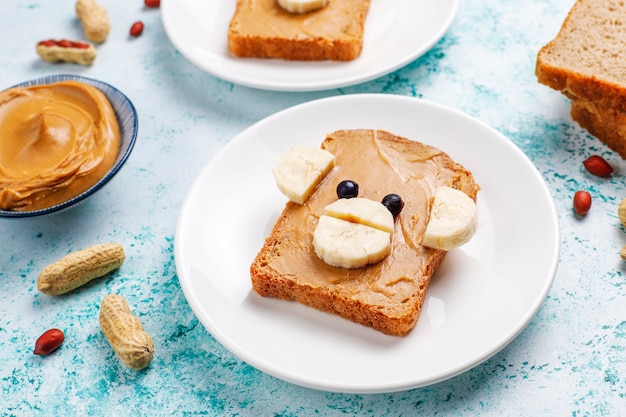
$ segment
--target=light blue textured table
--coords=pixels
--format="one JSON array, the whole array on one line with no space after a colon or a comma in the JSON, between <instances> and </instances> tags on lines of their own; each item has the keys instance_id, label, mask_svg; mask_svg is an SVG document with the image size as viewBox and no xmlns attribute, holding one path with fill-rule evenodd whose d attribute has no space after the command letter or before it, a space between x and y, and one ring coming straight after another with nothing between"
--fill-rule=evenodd
<instances>
[{"instance_id":1,"label":"light blue textured table","mask_svg":"<svg viewBox=\"0 0 626 417\"><path fill-rule=\"evenodd\" d=\"M300 93L272 92L246 88L214 78L185 60L170 43L162 26L159 10L145 10L141 1L103 0L115 25L94 66L50 65L38 59L34 49L37 41L57 35L82 39L81 29L72 12L74 0L3 0L0 4L0 89L51 73L75 73L109 82L127 94L139 112L140 127L137 145L125 167L101 192L80 206L56 216L19 221L0 220L0 414L22 416L45 415L154 415L263 416L426 415L449 416L508 415L609 416L626 415L626 280L619 250L626 241L626 233L617 220L617 205L626 195L625 162L571 121L567 99L535 81L534 67L537 50L555 35L573 0L541 0L515 1L483 0L463 1L450 30L428 53L401 69L365 84L322 92ZM557 206L562 234L561 261L552 289L536 316L515 340L489 360L460 375L434 385L403 392L363 395L321 392L293 385L265 374L234 357L205 330L191 310L180 288L174 261L174 235L177 216L187 190L203 166L226 143L251 124L284 108L317 98L361 92L396 94L423 98L458 109L494 127L521 148L545 178ZM118 274L66 297L47 297L36 290L36 277L42 267L69 252L106 240L123 243L128 257ZM108 293L122 291L154 340L157 355L146 372L136 372L121 366L101 333L97 319L100 298ZM32 355L35 339L50 326L64 328L67 339L59 351L45 358ZM611 179L597 179L585 174L581 162L585 154L602 154L616 169ZM589 189L594 199L591 212L582 220L573 216L571 198L577 188ZM147 25L141 38L129 39L126 29L137 19Z\"/></svg>"}]
</instances>

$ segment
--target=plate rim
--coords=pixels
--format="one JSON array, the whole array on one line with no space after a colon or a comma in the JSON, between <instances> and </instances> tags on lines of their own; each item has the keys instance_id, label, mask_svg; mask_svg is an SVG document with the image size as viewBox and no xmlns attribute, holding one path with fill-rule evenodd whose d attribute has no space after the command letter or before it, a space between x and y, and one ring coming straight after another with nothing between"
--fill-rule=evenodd
<instances>
[{"instance_id":1,"label":"plate rim","mask_svg":"<svg viewBox=\"0 0 626 417\"><path fill-rule=\"evenodd\" d=\"M219 79L246 87L263 90L289 92L307 92L320 91L353 86L373 80L393 72L405 66L414 61L429 51L443 38L450 28L456 17L460 8L461 0L447 0L450 6L447 10L446 17L432 34L427 41L407 54L401 59L397 59L388 65L375 70L363 71L352 71L350 75L309 84L265 81L255 78L248 77L228 71L221 71L218 66L209 68L201 62L191 50L182 42L178 38L174 23L170 16L170 9L176 1L180 4L183 0L161 0L161 20L167 36L172 44L184 58L200 69ZM367 50L364 45L362 55L367 54ZM359 62L355 60L341 64L346 64ZM282 64L283 61L277 60L273 61ZM439 1L434 3L436 6L440 5ZM241 64L248 65L242 59ZM312 65L318 64L315 62L308 62ZM290 62L285 62L286 67ZM323 61L327 63L331 61Z\"/></svg>"},{"instance_id":2,"label":"plate rim","mask_svg":"<svg viewBox=\"0 0 626 417\"><path fill-rule=\"evenodd\" d=\"M253 124L237 134L208 160L196 177L183 200L177 221L174 242L175 263L180 284L193 312L210 334L229 351L248 364L268 374L285 381L309 388L330 392L365 394L394 392L427 386L455 377L486 361L512 342L528 325L544 303L556 276L560 258L560 225L554 201L547 184L533 163L520 148L499 132L485 123L456 109L427 100L413 97L384 94L368 93L366 94L351 94L328 97L298 104L275 113ZM266 123L271 123L274 119L284 117L291 112L306 111L308 107L351 100L356 98L364 100L401 100L421 103L468 119L484 128L489 130L507 145L534 173L535 179L548 203L546 215L551 221L554 244L549 246L554 250L549 269L545 271L546 277L541 288L533 302L519 318L516 326L501 337L490 349L475 357L473 361L460 365L455 369L446 370L424 382L416 383L416 379L409 379L382 386L375 383L364 383L350 386L324 383L283 369L278 372L246 350L228 340L230 336L219 330L212 328L212 323L199 315L200 308L194 304L201 301L192 293L193 289L183 275L181 263L182 256L180 243L185 214L194 192L200 185L202 176L234 146L253 130Z\"/></svg>"}]
</instances>

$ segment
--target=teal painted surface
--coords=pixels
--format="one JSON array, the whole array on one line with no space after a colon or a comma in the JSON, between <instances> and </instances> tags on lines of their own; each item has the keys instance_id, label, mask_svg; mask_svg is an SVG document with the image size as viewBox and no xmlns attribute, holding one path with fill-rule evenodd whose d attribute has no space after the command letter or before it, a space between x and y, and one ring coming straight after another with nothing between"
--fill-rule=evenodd
<instances>
[{"instance_id":1,"label":"teal painted surface","mask_svg":"<svg viewBox=\"0 0 626 417\"><path fill-rule=\"evenodd\" d=\"M535 81L534 66L537 50L554 36L574 1L464 1L448 33L426 55L390 74L354 87L308 93L281 93L255 90L227 83L204 73L184 59L170 43L162 27L158 10L146 10L141 2L104 1L115 26L92 68L42 63L33 51L36 41L52 37L82 37L73 13L74 1L6 0L0 2L0 89L44 75L62 72L76 73L109 82L127 94L139 111L140 129L137 145L126 166L100 193L78 207L53 217L22 221L0 220L0 415L14 416L84 415L277 416L447 416L518 415L603 416L626 415L626 283L624 262L617 256L626 236L617 218L617 205L626 196L625 161L571 121L567 99ZM206 331L190 309L179 285L173 253L176 218L186 192L203 165L226 143L251 124L289 106L322 97L351 93L389 93L423 98L464 111L499 130L529 156L549 186L558 209L562 236L561 260L555 282L543 306L520 336L489 360L456 377L431 386L391 394L357 395L315 391L275 379L238 360ZM45 265L72 251L103 241L117 241L124 245L128 259L117 272L62 297L48 297L36 291L36 276ZM155 341L155 358L149 368L138 373L120 364L102 334L97 319L100 300L108 293L122 293ZM31 354L38 335L54 326L66 332L66 341L58 351L45 358ZM616 168L610 180L592 177L583 170L581 161L591 153L601 154ZM590 214L582 220L572 215L571 195L580 188L590 190L594 200ZM128 39L127 29L134 20L143 20L146 26L141 38ZM519 204L533 204L521 195Z\"/></svg>"}]
</instances>

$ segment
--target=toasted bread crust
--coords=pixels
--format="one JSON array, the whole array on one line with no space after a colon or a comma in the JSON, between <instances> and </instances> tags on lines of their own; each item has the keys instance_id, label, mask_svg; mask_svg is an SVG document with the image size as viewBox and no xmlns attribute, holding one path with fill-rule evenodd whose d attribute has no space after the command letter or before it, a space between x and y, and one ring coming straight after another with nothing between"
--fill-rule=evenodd
<instances>
[{"instance_id":1,"label":"toasted bread crust","mask_svg":"<svg viewBox=\"0 0 626 417\"><path fill-rule=\"evenodd\" d=\"M599 107L593 102L582 100L572 100L571 109L571 118L577 122L592 135L600 139L610 148L626 159L626 114L615 109Z\"/></svg>"},{"instance_id":2,"label":"toasted bread crust","mask_svg":"<svg viewBox=\"0 0 626 417\"><path fill-rule=\"evenodd\" d=\"M294 61L298 60L305 61L319 61L324 60L347 61L354 60L361 54L362 44L359 40L345 40L324 41L320 39L304 39L298 40L275 37L249 36L240 36L234 33L229 39L229 50L235 55L240 57L263 58L275 58Z\"/></svg>"},{"instance_id":3,"label":"toasted bread crust","mask_svg":"<svg viewBox=\"0 0 626 417\"><path fill-rule=\"evenodd\" d=\"M237 7L229 26L228 37L228 50L237 57L272 58L288 60L316 61L325 60L348 61L356 59L362 51L365 20L369 9L369 0L354 0L331 3L323 9L303 15L291 14L281 9L274 0L237 0ZM298 31L297 27L308 25L314 21L320 21L327 18L330 23L324 26L324 30ZM349 17L347 24L345 19L336 21L332 17L339 14ZM263 20L263 24L251 25L250 20Z\"/></svg>"},{"instance_id":4,"label":"toasted bread crust","mask_svg":"<svg viewBox=\"0 0 626 417\"><path fill-rule=\"evenodd\" d=\"M592 75L591 76L575 73L569 70L541 62L537 66L536 74L539 82L561 92L565 96L573 100L580 99L584 101L593 102L597 103L601 107L613 108L622 111L626 111L626 90L623 86L602 80Z\"/></svg>"},{"instance_id":5,"label":"toasted bread crust","mask_svg":"<svg viewBox=\"0 0 626 417\"><path fill-rule=\"evenodd\" d=\"M267 297L273 297L285 300L296 301L300 303L328 313L334 314L357 323L367 326L386 334L397 336L405 336L414 328L419 317L433 273L437 270L446 255L445 251L438 250L433 252L428 262L428 269L423 272L422 283L410 303L409 309L403 315L391 316L373 306L354 299L346 298L332 291L332 288L322 288L300 284L287 277L281 276L264 267L262 263L255 261L251 268L252 286L259 295ZM271 237L266 241L266 245L272 246L275 242Z\"/></svg>"},{"instance_id":6,"label":"toasted bread crust","mask_svg":"<svg viewBox=\"0 0 626 417\"><path fill-rule=\"evenodd\" d=\"M390 335L403 336L413 329L419 317L432 276L444 259L446 252L420 246L430 205L428 188L445 184L460 189L475 199L479 188L475 183L471 173L450 159L448 155L435 148L381 131L337 131L327 137L322 146L336 155L336 166L310 198L318 201L306 207L292 202L288 202L250 268L253 289L260 295L295 301L325 312L331 313ZM338 180L346 176L356 179L364 193L373 192L368 198L378 199L390 190L371 190L376 182L367 183L367 177L381 176L382 183L397 184L407 179L397 179L396 175L411 175L415 183L402 191L408 196L405 208L397 220L392 245L392 255L379 263L355 270L331 267L318 258L311 247L311 236L317 222L316 207L325 205L328 200L337 198L330 195ZM382 172L383 163L374 164L376 173L362 169L371 162L367 157L379 151L400 159L395 167L389 166ZM352 160L336 152L347 147L357 148L363 155L362 165L352 167ZM288 258L288 265L276 266ZM419 178L422 172L430 177L426 179ZM428 156L421 160L414 155ZM408 236L413 233L422 234L421 236ZM420 201L410 201L411 196Z\"/></svg>"}]
</instances>

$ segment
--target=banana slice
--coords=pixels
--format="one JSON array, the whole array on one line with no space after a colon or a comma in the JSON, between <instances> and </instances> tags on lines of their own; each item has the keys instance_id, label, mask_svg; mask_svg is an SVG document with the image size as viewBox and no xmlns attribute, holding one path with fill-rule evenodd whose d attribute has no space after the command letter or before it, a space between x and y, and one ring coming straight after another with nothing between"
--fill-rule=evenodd
<instances>
[{"instance_id":1,"label":"banana slice","mask_svg":"<svg viewBox=\"0 0 626 417\"><path fill-rule=\"evenodd\" d=\"M272 171L277 185L280 191L292 201L299 204L303 204L309 197L319 183L330 170L334 167L335 159L333 154L325 150L319 148L299 147L294 147L289 150L280 156Z\"/></svg>"},{"instance_id":2,"label":"banana slice","mask_svg":"<svg viewBox=\"0 0 626 417\"><path fill-rule=\"evenodd\" d=\"M342 198L326 206L323 211L325 215L361 224L392 233L394 229L394 219L391 213L382 203L365 198Z\"/></svg>"},{"instance_id":3,"label":"banana slice","mask_svg":"<svg viewBox=\"0 0 626 417\"><path fill-rule=\"evenodd\" d=\"M390 253L391 234L387 232L364 225L324 215L320 219L314 233L313 245L317 255L327 263L333 266L345 268L358 268L381 261Z\"/></svg>"},{"instance_id":4,"label":"banana slice","mask_svg":"<svg viewBox=\"0 0 626 417\"><path fill-rule=\"evenodd\" d=\"M307 13L315 10L320 9L326 6L329 0L277 0L278 3L282 8L291 13Z\"/></svg>"},{"instance_id":5,"label":"banana slice","mask_svg":"<svg viewBox=\"0 0 626 417\"><path fill-rule=\"evenodd\" d=\"M378 202L363 198L352 198L350 199L340 199L326 206L324 213L320 218L313 234L313 244L316 255L327 263L333 266L345 268L358 268L381 261L390 254L393 229L393 216L385 206Z\"/></svg>"},{"instance_id":6,"label":"banana slice","mask_svg":"<svg viewBox=\"0 0 626 417\"><path fill-rule=\"evenodd\" d=\"M444 250L448 251L464 244L470 240L476 231L477 221L477 215L475 202L462 191L449 187L439 187L436 191L432 207L429 221L427 225L423 241L423 245L431 248Z\"/></svg>"}]
</instances>

